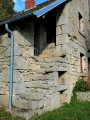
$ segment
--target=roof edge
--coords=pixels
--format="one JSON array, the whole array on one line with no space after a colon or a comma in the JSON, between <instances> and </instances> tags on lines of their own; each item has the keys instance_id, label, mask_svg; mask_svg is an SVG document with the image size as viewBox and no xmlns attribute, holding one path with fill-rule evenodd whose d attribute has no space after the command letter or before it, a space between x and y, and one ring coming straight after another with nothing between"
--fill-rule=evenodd
<instances>
[{"instance_id":1,"label":"roof edge","mask_svg":"<svg viewBox=\"0 0 90 120\"><path fill-rule=\"evenodd\" d=\"M38 18L45 14L54 8L63 3L67 1L68 0L58 0L54 2L41 9L32 13L35 13L33 14L37 16L37 18Z\"/></svg>"},{"instance_id":2,"label":"roof edge","mask_svg":"<svg viewBox=\"0 0 90 120\"><path fill-rule=\"evenodd\" d=\"M15 18L10 19L2 22L1 21L0 26L6 24L7 22L7 24L21 19L29 16L33 16L35 14L32 12L28 13L26 13L20 16L18 16Z\"/></svg>"},{"instance_id":3,"label":"roof edge","mask_svg":"<svg viewBox=\"0 0 90 120\"><path fill-rule=\"evenodd\" d=\"M7 24L21 19L24 18L28 17L29 16L34 16L34 15L38 18L45 14L59 5L67 1L68 0L58 0L54 2L38 10L34 12L35 11L32 11L28 13L21 14L21 15L7 20L1 22L0 25L0 26L6 24L7 22Z\"/></svg>"}]
</instances>

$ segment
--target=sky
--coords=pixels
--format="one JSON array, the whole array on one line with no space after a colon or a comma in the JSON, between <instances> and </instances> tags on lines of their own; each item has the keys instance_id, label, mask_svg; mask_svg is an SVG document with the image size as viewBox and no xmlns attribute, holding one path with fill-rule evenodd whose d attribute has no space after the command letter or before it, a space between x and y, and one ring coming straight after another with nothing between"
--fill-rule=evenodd
<instances>
[{"instance_id":1,"label":"sky","mask_svg":"<svg viewBox=\"0 0 90 120\"><path fill-rule=\"evenodd\" d=\"M25 3L24 5L25 0L13 0L15 4L14 9L14 10L18 12L24 10L25 8ZM42 3L48 0L35 0L35 5Z\"/></svg>"}]
</instances>

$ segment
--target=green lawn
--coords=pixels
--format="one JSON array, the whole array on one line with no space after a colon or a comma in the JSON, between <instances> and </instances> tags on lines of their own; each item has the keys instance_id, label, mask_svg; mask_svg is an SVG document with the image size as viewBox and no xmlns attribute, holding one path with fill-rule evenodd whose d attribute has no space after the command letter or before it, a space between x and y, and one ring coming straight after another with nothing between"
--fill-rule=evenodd
<instances>
[{"instance_id":1,"label":"green lawn","mask_svg":"<svg viewBox=\"0 0 90 120\"><path fill-rule=\"evenodd\" d=\"M67 103L62 106L62 107L51 112L47 112L38 117L37 117L31 120L90 120L90 102L75 102L71 104L67 104Z\"/></svg>"},{"instance_id":2,"label":"green lawn","mask_svg":"<svg viewBox=\"0 0 90 120\"><path fill-rule=\"evenodd\" d=\"M70 104L67 104L67 103L62 106L62 107L51 112L47 112L42 114L41 116L36 116L38 117L31 119L34 120L90 120L90 102L74 102ZM25 119L15 117L13 114L12 116L7 112L5 112L5 109L1 108L0 109L0 120L23 120Z\"/></svg>"}]
</instances>

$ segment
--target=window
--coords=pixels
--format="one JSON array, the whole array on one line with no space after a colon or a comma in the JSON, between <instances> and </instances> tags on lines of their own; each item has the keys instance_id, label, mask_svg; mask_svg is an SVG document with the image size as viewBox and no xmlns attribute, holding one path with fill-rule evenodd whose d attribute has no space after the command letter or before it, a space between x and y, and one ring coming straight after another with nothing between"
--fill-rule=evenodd
<instances>
[{"instance_id":1,"label":"window","mask_svg":"<svg viewBox=\"0 0 90 120\"><path fill-rule=\"evenodd\" d=\"M83 73L83 56L84 56L81 52L80 57L80 63L81 73Z\"/></svg>"},{"instance_id":2,"label":"window","mask_svg":"<svg viewBox=\"0 0 90 120\"><path fill-rule=\"evenodd\" d=\"M79 14L79 28L80 32L84 33L84 19L80 13Z\"/></svg>"},{"instance_id":3,"label":"window","mask_svg":"<svg viewBox=\"0 0 90 120\"><path fill-rule=\"evenodd\" d=\"M88 71L90 74L90 58L88 58Z\"/></svg>"}]
</instances>

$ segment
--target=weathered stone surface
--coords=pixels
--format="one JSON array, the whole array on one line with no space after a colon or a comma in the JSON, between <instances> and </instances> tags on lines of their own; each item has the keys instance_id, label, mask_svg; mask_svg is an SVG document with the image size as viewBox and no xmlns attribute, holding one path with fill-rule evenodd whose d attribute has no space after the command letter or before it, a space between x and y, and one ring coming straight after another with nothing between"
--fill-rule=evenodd
<instances>
[{"instance_id":1,"label":"weathered stone surface","mask_svg":"<svg viewBox=\"0 0 90 120\"><path fill-rule=\"evenodd\" d=\"M14 101L13 104L13 106L18 108L27 109L33 110L38 109L43 107L43 101L42 100L38 101L34 101L28 102L30 101L23 101L23 100L19 102L18 101Z\"/></svg>"},{"instance_id":2,"label":"weathered stone surface","mask_svg":"<svg viewBox=\"0 0 90 120\"><path fill-rule=\"evenodd\" d=\"M21 46L17 44L14 44L14 55L21 56L22 52Z\"/></svg>"},{"instance_id":3,"label":"weathered stone surface","mask_svg":"<svg viewBox=\"0 0 90 120\"><path fill-rule=\"evenodd\" d=\"M19 94L19 95L22 99L31 100L39 100L43 99L45 94L43 93L32 93L26 94L28 93L24 94L26 93L22 94Z\"/></svg>"},{"instance_id":4,"label":"weathered stone surface","mask_svg":"<svg viewBox=\"0 0 90 120\"><path fill-rule=\"evenodd\" d=\"M9 70L6 70L2 71L1 75L1 79L0 80L5 82L9 82L10 78L10 71Z\"/></svg>"},{"instance_id":5,"label":"weathered stone surface","mask_svg":"<svg viewBox=\"0 0 90 120\"><path fill-rule=\"evenodd\" d=\"M71 95L67 94L60 94L60 103L61 105L66 102L69 103L70 103L70 101Z\"/></svg>"},{"instance_id":6,"label":"weathered stone surface","mask_svg":"<svg viewBox=\"0 0 90 120\"><path fill-rule=\"evenodd\" d=\"M64 62L66 63L67 62L66 58L58 57L53 57L51 58L44 58L44 62L49 63L61 62L65 63Z\"/></svg>"},{"instance_id":7,"label":"weathered stone surface","mask_svg":"<svg viewBox=\"0 0 90 120\"><path fill-rule=\"evenodd\" d=\"M72 36L72 32L71 27L70 28L68 24L64 24L66 25L62 25L62 30L63 34L67 34L71 36Z\"/></svg>"},{"instance_id":8,"label":"weathered stone surface","mask_svg":"<svg viewBox=\"0 0 90 120\"><path fill-rule=\"evenodd\" d=\"M56 35L58 35L62 34L62 27L61 26L57 26L56 29Z\"/></svg>"},{"instance_id":9,"label":"weathered stone surface","mask_svg":"<svg viewBox=\"0 0 90 120\"><path fill-rule=\"evenodd\" d=\"M22 76L20 72L15 70L14 69L13 77L13 81L14 83L18 83L22 81Z\"/></svg>"},{"instance_id":10,"label":"weathered stone surface","mask_svg":"<svg viewBox=\"0 0 90 120\"><path fill-rule=\"evenodd\" d=\"M10 45L11 41L11 39L9 38L7 38L3 40L2 45L3 46L5 47Z\"/></svg>"},{"instance_id":11,"label":"weathered stone surface","mask_svg":"<svg viewBox=\"0 0 90 120\"><path fill-rule=\"evenodd\" d=\"M28 61L26 59L19 56L15 56L14 59L14 69L28 69Z\"/></svg>"},{"instance_id":12,"label":"weathered stone surface","mask_svg":"<svg viewBox=\"0 0 90 120\"><path fill-rule=\"evenodd\" d=\"M56 72L54 71L58 72L56 71L61 71L65 72L69 70L68 69L67 67L52 67L47 70L45 71L48 72Z\"/></svg>"},{"instance_id":13,"label":"weathered stone surface","mask_svg":"<svg viewBox=\"0 0 90 120\"><path fill-rule=\"evenodd\" d=\"M20 94L21 93L25 93L25 89L26 83L20 82L22 83L14 83L13 86L13 94L16 95Z\"/></svg>"},{"instance_id":14,"label":"weathered stone surface","mask_svg":"<svg viewBox=\"0 0 90 120\"><path fill-rule=\"evenodd\" d=\"M27 57L27 51L24 47L22 50L22 57L25 57L23 58Z\"/></svg>"},{"instance_id":15,"label":"weathered stone surface","mask_svg":"<svg viewBox=\"0 0 90 120\"><path fill-rule=\"evenodd\" d=\"M25 40L24 36L22 32L18 30L16 30L12 33L14 33L14 42L20 45L24 45L24 40Z\"/></svg>"},{"instance_id":16,"label":"weathered stone surface","mask_svg":"<svg viewBox=\"0 0 90 120\"><path fill-rule=\"evenodd\" d=\"M30 74L26 75L23 79L23 81L31 81L32 80L32 76Z\"/></svg>"},{"instance_id":17,"label":"weathered stone surface","mask_svg":"<svg viewBox=\"0 0 90 120\"><path fill-rule=\"evenodd\" d=\"M90 92L77 92L77 99L81 101L89 101L90 103Z\"/></svg>"},{"instance_id":18,"label":"weathered stone surface","mask_svg":"<svg viewBox=\"0 0 90 120\"><path fill-rule=\"evenodd\" d=\"M67 24L69 21L69 17L67 15L63 15L61 16L57 16L56 21L57 21L56 23L57 27L59 25ZM61 17L60 18L60 19L57 18Z\"/></svg>"},{"instance_id":19,"label":"weathered stone surface","mask_svg":"<svg viewBox=\"0 0 90 120\"><path fill-rule=\"evenodd\" d=\"M3 53L5 57L10 57L10 45L6 50L7 51L3 51L5 52Z\"/></svg>"},{"instance_id":20,"label":"weathered stone surface","mask_svg":"<svg viewBox=\"0 0 90 120\"><path fill-rule=\"evenodd\" d=\"M0 81L3 81L8 83L9 81L10 83L10 70L3 70L1 74L1 78ZM15 83L21 82L22 78L21 74L17 71L14 71L13 74L13 82L17 82Z\"/></svg>"},{"instance_id":21,"label":"weathered stone surface","mask_svg":"<svg viewBox=\"0 0 90 120\"><path fill-rule=\"evenodd\" d=\"M34 55L34 47L32 46L28 49L27 53L28 57L33 57Z\"/></svg>"},{"instance_id":22,"label":"weathered stone surface","mask_svg":"<svg viewBox=\"0 0 90 120\"><path fill-rule=\"evenodd\" d=\"M19 117L26 118L24 119L28 120L33 117L37 114L37 110L36 112L31 110L27 110L23 111L21 110L16 109L9 111L11 114L16 116Z\"/></svg>"},{"instance_id":23,"label":"weathered stone surface","mask_svg":"<svg viewBox=\"0 0 90 120\"><path fill-rule=\"evenodd\" d=\"M8 107L9 101L9 97L6 95L0 95L0 106L5 107L9 108Z\"/></svg>"},{"instance_id":24,"label":"weathered stone surface","mask_svg":"<svg viewBox=\"0 0 90 120\"><path fill-rule=\"evenodd\" d=\"M67 34L61 34L63 35L58 35L56 38L56 45L64 44L69 42L69 39Z\"/></svg>"},{"instance_id":25,"label":"weathered stone surface","mask_svg":"<svg viewBox=\"0 0 90 120\"><path fill-rule=\"evenodd\" d=\"M59 86L54 88L53 92L58 92L63 91L68 89L68 85L59 85Z\"/></svg>"}]
</instances>

